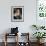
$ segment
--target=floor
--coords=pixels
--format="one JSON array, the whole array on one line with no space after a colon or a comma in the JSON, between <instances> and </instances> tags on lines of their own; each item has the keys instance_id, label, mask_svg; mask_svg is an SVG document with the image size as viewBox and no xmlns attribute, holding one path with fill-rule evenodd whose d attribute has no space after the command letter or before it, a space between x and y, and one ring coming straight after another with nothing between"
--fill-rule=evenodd
<instances>
[{"instance_id":1,"label":"floor","mask_svg":"<svg viewBox=\"0 0 46 46\"><path fill-rule=\"evenodd\" d=\"M8 43L8 45L6 46L15 46L15 43ZM29 46L37 46L37 43L31 42L33 43L29 43L32 45ZM2 44L0 41L0 46L4 46L4 45L3 41ZM45 42L44 45L41 46L46 46L46 44ZM20 46L24 46L26 45L22 45Z\"/></svg>"}]
</instances>

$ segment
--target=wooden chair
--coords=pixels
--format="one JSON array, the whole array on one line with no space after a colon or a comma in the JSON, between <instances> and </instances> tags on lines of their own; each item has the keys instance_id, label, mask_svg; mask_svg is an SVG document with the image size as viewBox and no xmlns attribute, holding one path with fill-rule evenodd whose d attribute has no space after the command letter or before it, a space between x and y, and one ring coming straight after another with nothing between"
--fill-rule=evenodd
<instances>
[{"instance_id":1,"label":"wooden chair","mask_svg":"<svg viewBox=\"0 0 46 46\"><path fill-rule=\"evenodd\" d=\"M5 42L4 40L5 46L9 45L8 44L7 40L8 36L7 38L8 35L9 37L12 36L17 36L17 38L15 38L16 41L17 39L16 44L15 46L18 46L18 34L19 33L15 34L5 33Z\"/></svg>"},{"instance_id":2,"label":"wooden chair","mask_svg":"<svg viewBox=\"0 0 46 46\"><path fill-rule=\"evenodd\" d=\"M30 46L29 37L29 33L21 33L22 40L25 39L27 40L18 44L21 46L21 45L24 46ZM21 39L20 38L20 40L21 40Z\"/></svg>"}]
</instances>

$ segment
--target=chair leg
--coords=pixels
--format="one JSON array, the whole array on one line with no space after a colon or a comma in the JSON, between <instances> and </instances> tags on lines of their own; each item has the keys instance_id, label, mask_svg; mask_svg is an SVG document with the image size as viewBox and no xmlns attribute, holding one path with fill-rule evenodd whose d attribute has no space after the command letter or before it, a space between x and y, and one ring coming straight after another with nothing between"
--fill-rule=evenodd
<instances>
[{"instance_id":1,"label":"chair leg","mask_svg":"<svg viewBox=\"0 0 46 46\"><path fill-rule=\"evenodd\" d=\"M18 33L17 35L17 46L18 46Z\"/></svg>"},{"instance_id":2,"label":"chair leg","mask_svg":"<svg viewBox=\"0 0 46 46\"><path fill-rule=\"evenodd\" d=\"M5 34L5 40L4 43L5 41L5 46L7 46L7 34Z\"/></svg>"},{"instance_id":3,"label":"chair leg","mask_svg":"<svg viewBox=\"0 0 46 46\"><path fill-rule=\"evenodd\" d=\"M5 43L5 46L7 46L7 42L5 41L4 45Z\"/></svg>"}]
</instances>

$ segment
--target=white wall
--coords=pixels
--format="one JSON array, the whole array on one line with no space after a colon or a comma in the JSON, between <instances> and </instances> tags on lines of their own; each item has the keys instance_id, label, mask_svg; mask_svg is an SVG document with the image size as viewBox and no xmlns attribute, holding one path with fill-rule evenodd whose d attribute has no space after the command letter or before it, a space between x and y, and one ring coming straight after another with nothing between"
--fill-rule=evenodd
<instances>
[{"instance_id":1,"label":"white wall","mask_svg":"<svg viewBox=\"0 0 46 46\"><path fill-rule=\"evenodd\" d=\"M22 32L30 32L31 37L32 36L32 32L33 32L30 27L32 24L36 24L36 0L0 0L0 34L4 33L5 31L9 32L6 30L12 27L17 27L15 26L19 27L19 31ZM24 22L11 22L11 6L24 6Z\"/></svg>"}]
</instances>

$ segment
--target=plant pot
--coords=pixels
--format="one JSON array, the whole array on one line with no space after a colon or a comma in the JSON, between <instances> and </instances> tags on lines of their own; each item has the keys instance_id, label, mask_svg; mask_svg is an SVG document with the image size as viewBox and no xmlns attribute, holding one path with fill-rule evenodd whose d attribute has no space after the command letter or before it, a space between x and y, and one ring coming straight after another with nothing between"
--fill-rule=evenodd
<instances>
[{"instance_id":1,"label":"plant pot","mask_svg":"<svg viewBox=\"0 0 46 46\"><path fill-rule=\"evenodd\" d=\"M40 43L40 39L37 39L37 43Z\"/></svg>"},{"instance_id":2,"label":"plant pot","mask_svg":"<svg viewBox=\"0 0 46 46\"><path fill-rule=\"evenodd\" d=\"M39 39L36 41L40 44L44 42L44 39Z\"/></svg>"}]
</instances>

